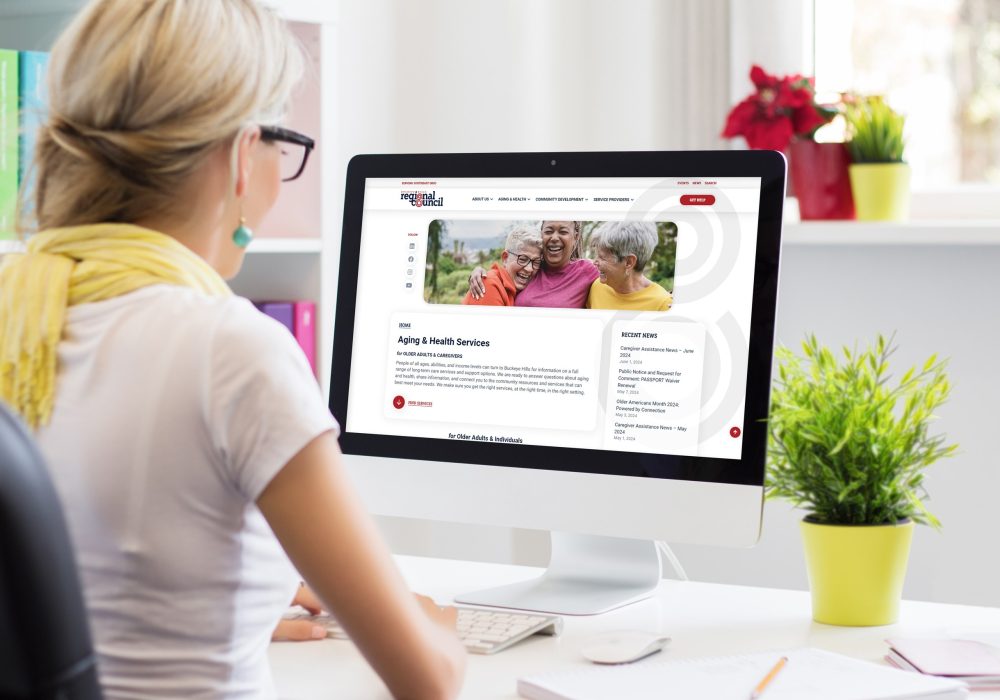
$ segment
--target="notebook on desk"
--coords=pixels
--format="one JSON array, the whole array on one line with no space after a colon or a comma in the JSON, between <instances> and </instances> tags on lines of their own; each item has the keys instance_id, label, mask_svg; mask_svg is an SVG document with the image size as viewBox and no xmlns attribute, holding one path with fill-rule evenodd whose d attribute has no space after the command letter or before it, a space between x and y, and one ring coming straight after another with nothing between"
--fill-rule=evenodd
<instances>
[{"instance_id":1,"label":"notebook on desk","mask_svg":"<svg viewBox=\"0 0 1000 700\"><path fill-rule=\"evenodd\" d=\"M1000 649L975 640L920 638L895 638L886 640L890 647L885 659L899 668L931 675L946 677L965 681L972 689L1000 689Z\"/></svg>"},{"instance_id":2,"label":"notebook on desk","mask_svg":"<svg viewBox=\"0 0 1000 700\"><path fill-rule=\"evenodd\" d=\"M668 700L672 698L710 698L714 700L745 700L781 656L788 656L788 661L764 692L762 700L954 700L967 697L967 686L962 682L934 677L923 676L817 649L799 649L785 652L767 652L725 657L669 660L650 660L626 666L600 666L582 667L578 670L536 675L518 679L518 694L530 700L616 700L622 698L633 700Z\"/></svg>"}]
</instances>

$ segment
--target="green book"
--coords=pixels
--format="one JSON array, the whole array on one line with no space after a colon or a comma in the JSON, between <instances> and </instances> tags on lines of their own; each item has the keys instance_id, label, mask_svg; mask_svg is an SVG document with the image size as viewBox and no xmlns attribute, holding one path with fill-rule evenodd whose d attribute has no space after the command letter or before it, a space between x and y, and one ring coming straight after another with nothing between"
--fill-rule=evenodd
<instances>
[{"instance_id":1,"label":"green book","mask_svg":"<svg viewBox=\"0 0 1000 700\"><path fill-rule=\"evenodd\" d=\"M18 192L19 92L18 87L18 51L0 49L0 240L14 238L16 209Z\"/></svg>"}]
</instances>

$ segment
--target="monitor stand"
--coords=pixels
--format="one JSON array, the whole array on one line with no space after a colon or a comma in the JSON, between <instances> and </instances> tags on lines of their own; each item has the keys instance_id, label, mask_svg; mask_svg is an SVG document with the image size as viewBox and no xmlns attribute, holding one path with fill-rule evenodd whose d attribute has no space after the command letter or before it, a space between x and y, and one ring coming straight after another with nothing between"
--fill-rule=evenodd
<instances>
[{"instance_id":1,"label":"monitor stand","mask_svg":"<svg viewBox=\"0 0 1000 700\"><path fill-rule=\"evenodd\" d=\"M455 597L457 603L528 610L567 615L588 615L601 613L650 597L658 586L661 576L660 554L654 541L551 532L551 554L549 566L542 576L518 583L466 593Z\"/></svg>"}]
</instances>

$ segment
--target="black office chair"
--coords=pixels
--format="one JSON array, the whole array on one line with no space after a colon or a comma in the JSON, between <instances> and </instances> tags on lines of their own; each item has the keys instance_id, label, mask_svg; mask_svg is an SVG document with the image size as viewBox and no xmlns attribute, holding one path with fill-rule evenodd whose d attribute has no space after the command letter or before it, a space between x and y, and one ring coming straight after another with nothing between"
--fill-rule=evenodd
<instances>
[{"instance_id":1,"label":"black office chair","mask_svg":"<svg viewBox=\"0 0 1000 700\"><path fill-rule=\"evenodd\" d=\"M100 700L102 696L97 675L96 662L74 557L60 505L41 456L27 431L6 407L0 404L0 698L43 700Z\"/></svg>"}]
</instances>

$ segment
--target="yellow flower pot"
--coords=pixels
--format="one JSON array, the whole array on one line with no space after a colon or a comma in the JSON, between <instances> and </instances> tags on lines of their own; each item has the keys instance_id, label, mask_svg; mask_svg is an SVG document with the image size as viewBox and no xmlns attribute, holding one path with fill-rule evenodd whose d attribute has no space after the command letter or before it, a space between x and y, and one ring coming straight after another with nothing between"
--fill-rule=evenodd
<instances>
[{"instance_id":1,"label":"yellow flower pot","mask_svg":"<svg viewBox=\"0 0 1000 700\"><path fill-rule=\"evenodd\" d=\"M866 164L850 164L849 175L857 219L872 221L896 221L909 218L910 191L910 169L907 163L870 163Z\"/></svg>"},{"instance_id":2,"label":"yellow flower pot","mask_svg":"<svg viewBox=\"0 0 1000 700\"><path fill-rule=\"evenodd\" d=\"M812 599L813 617L819 623L849 626L872 626L892 624L897 618L914 525L911 520L894 525L827 525L803 520L801 524Z\"/></svg>"}]
</instances>

